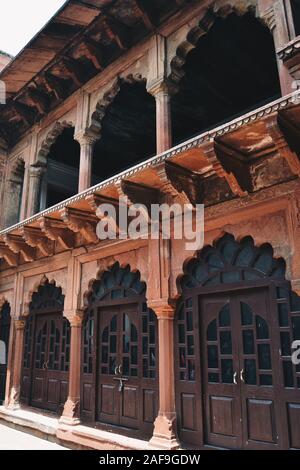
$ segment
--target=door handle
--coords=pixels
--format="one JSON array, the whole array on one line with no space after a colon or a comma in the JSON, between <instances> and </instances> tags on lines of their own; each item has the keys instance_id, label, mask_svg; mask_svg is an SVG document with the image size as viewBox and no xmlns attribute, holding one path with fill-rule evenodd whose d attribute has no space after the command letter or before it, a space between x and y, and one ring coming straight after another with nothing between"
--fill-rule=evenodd
<instances>
[{"instance_id":1,"label":"door handle","mask_svg":"<svg viewBox=\"0 0 300 470\"><path fill-rule=\"evenodd\" d=\"M245 383L244 376L244 370L243 368L240 372L240 378L241 382Z\"/></svg>"},{"instance_id":2,"label":"door handle","mask_svg":"<svg viewBox=\"0 0 300 470\"><path fill-rule=\"evenodd\" d=\"M49 361L45 361L47 362L44 362L43 367L44 370L47 370L48 369Z\"/></svg>"},{"instance_id":3,"label":"door handle","mask_svg":"<svg viewBox=\"0 0 300 470\"><path fill-rule=\"evenodd\" d=\"M118 369L119 371L119 366L116 366L114 370L114 373L116 376L119 375Z\"/></svg>"},{"instance_id":4,"label":"door handle","mask_svg":"<svg viewBox=\"0 0 300 470\"><path fill-rule=\"evenodd\" d=\"M119 380L119 386L118 391L121 392L122 392L124 386L124 382L129 380L126 378L116 377L112 380Z\"/></svg>"},{"instance_id":5,"label":"door handle","mask_svg":"<svg viewBox=\"0 0 300 470\"><path fill-rule=\"evenodd\" d=\"M235 371L233 375L233 382L236 386L237 383L237 379L236 381L237 376L237 372Z\"/></svg>"}]
</instances>

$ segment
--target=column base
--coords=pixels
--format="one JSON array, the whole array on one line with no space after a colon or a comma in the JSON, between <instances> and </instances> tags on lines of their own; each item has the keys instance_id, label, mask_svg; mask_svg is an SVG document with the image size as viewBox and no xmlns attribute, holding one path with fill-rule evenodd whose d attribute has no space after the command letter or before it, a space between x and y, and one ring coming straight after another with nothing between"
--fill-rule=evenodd
<instances>
[{"instance_id":1,"label":"column base","mask_svg":"<svg viewBox=\"0 0 300 470\"><path fill-rule=\"evenodd\" d=\"M17 410L21 408L20 399L20 389L18 388L14 388L14 386L11 390L10 397L8 402L6 401L5 403L5 407L11 410Z\"/></svg>"},{"instance_id":2,"label":"column base","mask_svg":"<svg viewBox=\"0 0 300 470\"><path fill-rule=\"evenodd\" d=\"M153 436L149 442L148 449L159 450L177 450L181 448L180 443L177 436L176 427L176 413L165 415L162 414L157 417L154 424L154 431Z\"/></svg>"},{"instance_id":3,"label":"column base","mask_svg":"<svg viewBox=\"0 0 300 470\"><path fill-rule=\"evenodd\" d=\"M73 400L75 399L68 398L64 406L64 410L62 415L59 420L59 423L64 424L71 426L75 426L80 424L79 411L79 400Z\"/></svg>"}]
</instances>

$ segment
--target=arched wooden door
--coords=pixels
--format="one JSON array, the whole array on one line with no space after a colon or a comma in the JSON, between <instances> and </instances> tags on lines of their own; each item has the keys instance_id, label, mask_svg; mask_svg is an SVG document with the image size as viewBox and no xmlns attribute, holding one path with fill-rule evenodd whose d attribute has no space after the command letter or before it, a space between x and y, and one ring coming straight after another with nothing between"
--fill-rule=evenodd
<instances>
[{"instance_id":1,"label":"arched wooden door","mask_svg":"<svg viewBox=\"0 0 300 470\"><path fill-rule=\"evenodd\" d=\"M293 340L300 339L300 299L290 291L289 283L284 280L285 268L283 261L273 259L272 249L267 245L257 249L249 236L238 244L232 236L226 235L215 246L204 249L198 259L188 264L186 275L182 280L183 298L177 313L176 328L176 396L179 419L179 432L182 439L200 446L213 446L219 448L246 449L277 449L300 448L299 434L297 425L300 409L300 368L291 361L291 345Z\"/></svg>"},{"instance_id":2,"label":"arched wooden door","mask_svg":"<svg viewBox=\"0 0 300 470\"><path fill-rule=\"evenodd\" d=\"M22 402L31 406L60 413L67 398L68 392L70 349L70 326L68 320L63 317L63 310L64 298L59 288L52 284L47 283L40 287L38 293L34 294L30 307L30 315L26 323L24 345L21 395Z\"/></svg>"},{"instance_id":3,"label":"arched wooden door","mask_svg":"<svg viewBox=\"0 0 300 470\"><path fill-rule=\"evenodd\" d=\"M158 361L157 340L157 321L153 312L147 308L144 295L145 285L139 280L139 273L131 273L129 268L121 268L117 263L111 270L105 274L103 279L95 283L83 330L82 390L81 413L83 420L108 428L115 426L140 436L149 436L153 431L153 423L158 413L158 376L157 365Z\"/></svg>"},{"instance_id":4,"label":"arched wooden door","mask_svg":"<svg viewBox=\"0 0 300 470\"><path fill-rule=\"evenodd\" d=\"M5 303L2 308L0 314L0 403L4 401L5 397L6 380L7 372L8 349L10 332L10 305L7 303Z\"/></svg>"}]
</instances>

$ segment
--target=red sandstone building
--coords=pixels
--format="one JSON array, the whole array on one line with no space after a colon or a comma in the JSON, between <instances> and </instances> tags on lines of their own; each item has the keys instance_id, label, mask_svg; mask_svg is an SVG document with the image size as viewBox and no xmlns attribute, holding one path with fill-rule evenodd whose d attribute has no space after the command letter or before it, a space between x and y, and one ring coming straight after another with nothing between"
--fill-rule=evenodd
<instances>
[{"instance_id":1,"label":"red sandstone building","mask_svg":"<svg viewBox=\"0 0 300 470\"><path fill-rule=\"evenodd\" d=\"M300 91L300 8L298 0L202 0L70 0L0 74L0 80L6 84L6 104L0 105L1 224L0 239L0 340L5 343L7 360L0 367L0 418L55 435L65 442L97 449L151 448L160 449L190 448L275 449L300 449L300 366L291 362L291 342L300 339L300 183ZM182 240L100 240L96 237L97 207L105 201L117 205L120 196L126 195L130 203L171 202L205 204L205 246L197 254L186 250Z\"/></svg>"}]
</instances>

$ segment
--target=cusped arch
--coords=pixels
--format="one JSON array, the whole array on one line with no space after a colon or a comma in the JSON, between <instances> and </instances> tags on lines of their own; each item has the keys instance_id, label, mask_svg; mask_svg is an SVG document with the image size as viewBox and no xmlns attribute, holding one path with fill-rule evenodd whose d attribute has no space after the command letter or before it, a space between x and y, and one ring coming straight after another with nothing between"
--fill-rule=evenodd
<instances>
[{"instance_id":1,"label":"cusped arch","mask_svg":"<svg viewBox=\"0 0 300 470\"><path fill-rule=\"evenodd\" d=\"M184 264L184 274L178 278L178 287L180 292L197 287L213 286L221 284L228 284L265 279L285 280L286 268L286 264L283 258L274 258L273 248L270 244L266 243L260 246L256 246L251 236L246 236L239 241L235 239L233 235L226 233L212 245L206 246L197 254L197 257L190 259Z\"/></svg>"},{"instance_id":2,"label":"cusped arch","mask_svg":"<svg viewBox=\"0 0 300 470\"><path fill-rule=\"evenodd\" d=\"M218 17L227 18L230 14L235 13L240 16L242 16L248 12L251 12L255 15L257 11L257 0L246 0L242 2L238 0L222 0L214 3L214 5L209 8L199 21L198 24L189 31L184 41L181 42L177 48L175 56L170 60L170 67L171 71L168 78L170 89L175 93L178 89L179 83L185 74L184 69L188 54L196 47L200 37L208 33ZM264 24L269 27L268 23Z\"/></svg>"},{"instance_id":3,"label":"cusped arch","mask_svg":"<svg viewBox=\"0 0 300 470\"><path fill-rule=\"evenodd\" d=\"M106 270L99 271L97 278L90 281L88 290L84 295L84 305L87 306L99 301L114 300L131 297L138 297L145 296L146 292L146 283L141 280L141 273L137 270L131 270L130 265L121 266L118 261Z\"/></svg>"},{"instance_id":4,"label":"cusped arch","mask_svg":"<svg viewBox=\"0 0 300 470\"><path fill-rule=\"evenodd\" d=\"M53 300L53 306L57 307L59 311L63 309L64 301L66 292L64 287L56 283L54 279L49 280L47 276L44 275L34 284L33 288L28 291L25 297L24 307L22 316L25 317L29 316L30 312L34 309L36 310L39 304L39 298L44 296L45 299L50 302Z\"/></svg>"},{"instance_id":5,"label":"cusped arch","mask_svg":"<svg viewBox=\"0 0 300 470\"><path fill-rule=\"evenodd\" d=\"M91 115L90 125L88 131L95 135L100 137L102 126L102 121L106 113L107 109L113 102L116 97L120 91L122 84L127 83L127 84L142 83L146 83L147 80L140 74L130 74L125 77L118 77L113 83L111 87L98 98L95 108Z\"/></svg>"},{"instance_id":6,"label":"cusped arch","mask_svg":"<svg viewBox=\"0 0 300 470\"><path fill-rule=\"evenodd\" d=\"M59 135L61 135L64 130L65 129L74 127L74 123L70 121L63 121L61 122L56 122L52 128L48 133L46 137L42 142L37 154L37 163L40 165L46 165L46 160L51 148L51 147L55 142Z\"/></svg>"}]
</instances>

